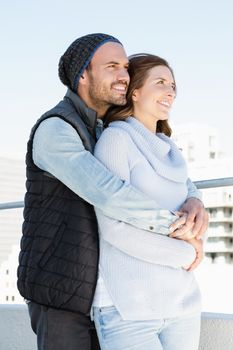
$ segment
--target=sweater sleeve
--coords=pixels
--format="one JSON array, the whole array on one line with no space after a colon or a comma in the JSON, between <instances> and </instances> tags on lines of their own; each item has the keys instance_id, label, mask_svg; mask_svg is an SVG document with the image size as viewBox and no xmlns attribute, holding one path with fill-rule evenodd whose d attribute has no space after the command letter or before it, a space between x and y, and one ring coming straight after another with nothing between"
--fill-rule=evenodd
<instances>
[{"instance_id":1,"label":"sweater sleeve","mask_svg":"<svg viewBox=\"0 0 233 350\"><path fill-rule=\"evenodd\" d=\"M96 213L98 221L100 234L101 238L116 248L129 255L146 262L169 266L174 268L178 268L191 265L196 257L195 249L188 243L182 240L172 238L162 235L153 233L139 229L123 222L114 220L104 215L101 211L96 209Z\"/></svg>"},{"instance_id":2,"label":"sweater sleeve","mask_svg":"<svg viewBox=\"0 0 233 350\"><path fill-rule=\"evenodd\" d=\"M198 190L194 183L188 178L187 182L188 192L187 198L192 198L190 197L196 198L200 200L202 200L202 194L200 190Z\"/></svg>"}]
</instances>

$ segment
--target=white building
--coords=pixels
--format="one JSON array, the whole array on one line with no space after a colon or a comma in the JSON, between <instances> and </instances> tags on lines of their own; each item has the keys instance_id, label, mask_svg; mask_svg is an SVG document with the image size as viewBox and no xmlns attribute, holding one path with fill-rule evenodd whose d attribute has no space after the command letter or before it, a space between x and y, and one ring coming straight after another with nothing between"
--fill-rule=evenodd
<instances>
[{"instance_id":1,"label":"white building","mask_svg":"<svg viewBox=\"0 0 233 350\"><path fill-rule=\"evenodd\" d=\"M18 160L2 157L0 157L0 170L1 168L0 175L0 202L19 201L23 200L23 198L25 191L25 183L26 175L25 177L26 169L25 164L23 160Z\"/></svg>"},{"instance_id":2,"label":"white building","mask_svg":"<svg viewBox=\"0 0 233 350\"><path fill-rule=\"evenodd\" d=\"M22 225L23 217L22 213L23 209L18 209L0 210L0 302L6 303L7 302L14 302L19 303L20 297L16 288L16 267L18 263L19 244L22 233L21 227ZM24 161L0 157L0 203L16 202L23 201L25 190L25 166Z\"/></svg>"},{"instance_id":3,"label":"white building","mask_svg":"<svg viewBox=\"0 0 233 350\"><path fill-rule=\"evenodd\" d=\"M189 123L185 124L177 125L173 127L174 133L173 138L176 143L182 150L183 154L185 158L189 163L220 158L221 154L218 135L216 128L211 127L206 125L202 125L193 123Z\"/></svg>"},{"instance_id":4,"label":"white building","mask_svg":"<svg viewBox=\"0 0 233 350\"><path fill-rule=\"evenodd\" d=\"M187 124L174 128L175 137L173 137L179 148L181 148L185 158L188 161L189 173L190 178L194 181L200 180L233 177L233 157L226 157L220 149L218 135L216 129L201 125ZM213 188L203 190L203 201L209 214L210 222L208 232L208 240L205 249L207 258L213 263L233 263L233 186L229 187Z\"/></svg>"},{"instance_id":5,"label":"white building","mask_svg":"<svg viewBox=\"0 0 233 350\"><path fill-rule=\"evenodd\" d=\"M210 189L206 189L203 193L203 199L205 206L209 213L209 217L210 221L208 232L208 240L205 248L206 256L214 263L229 263L233 264L233 187L224 187L222 188Z\"/></svg>"},{"instance_id":6,"label":"white building","mask_svg":"<svg viewBox=\"0 0 233 350\"><path fill-rule=\"evenodd\" d=\"M16 281L18 262L19 246L17 245L13 245L11 251L10 256L9 254L8 259L3 262L0 267L0 303L5 304L18 303L16 304L24 303L24 300L20 295L17 289Z\"/></svg>"}]
</instances>

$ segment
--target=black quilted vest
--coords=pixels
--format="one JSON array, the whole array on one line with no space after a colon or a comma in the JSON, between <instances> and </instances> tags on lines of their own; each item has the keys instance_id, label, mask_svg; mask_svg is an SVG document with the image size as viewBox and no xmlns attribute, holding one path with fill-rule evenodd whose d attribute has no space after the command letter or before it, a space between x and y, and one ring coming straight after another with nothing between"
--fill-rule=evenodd
<instances>
[{"instance_id":1,"label":"black quilted vest","mask_svg":"<svg viewBox=\"0 0 233 350\"><path fill-rule=\"evenodd\" d=\"M21 240L21 249L19 257L18 278L18 288L22 296L28 300L56 308L89 314L97 281L98 261L98 239L97 222L93 207L82 199L52 175L44 172L34 164L32 157L32 146L34 134L37 128L42 121L53 116L59 117L73 126L81 138L86 149L93 153L95 137L96 113L85 106L81 99L75 94L68 90L64 100L40 118L32 129L28 144L26 160L27 174L23 230L23 236Z\"/></svg>"}]
</instances>

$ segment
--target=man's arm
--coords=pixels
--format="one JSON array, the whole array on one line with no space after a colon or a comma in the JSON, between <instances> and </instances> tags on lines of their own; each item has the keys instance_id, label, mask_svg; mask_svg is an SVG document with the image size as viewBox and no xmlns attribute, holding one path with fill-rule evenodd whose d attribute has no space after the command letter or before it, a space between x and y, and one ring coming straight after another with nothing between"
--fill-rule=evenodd
<instances>
[{"instance_id":1,"label":"man's arm","mask_svg":"<svg viewBox=\"0 0 233 350\"><path fill-rule=\"evenodd\" d=\"M175 222L171 225L171 229L173 232L170 237L176 237L181 239L186 240L194 238L201 239L206 231L208 227L209 218L207 213L201 200L201 194L200 192L191 181L192 180L188 179L188 197L187 199L180 209L180 215L184 215L185 223L180 228L180 222Z\"/></svg>"},{"instance_id":2,"label":"man's arm","mask_svg":"<svg viewBox=\"0 0 233 350\"><path fill-rule=\"evenodd\" d=\"M184 233L185 229L192 232L192 237L196 237L197 239L201 239L206 231L208 227L208 222L209 220L208 215L204 207L202 200L202 194L191 181L189 178L187 182L188 190L188 194L187 199L183 205L180 209L181 213L186 213L187 217L185 227L183 227L183 231L178 232L178 234Z\"/></svg>"},{"instance_id":3,"label":"man's arm","mask_svg":"<svg viewBox=\"0 0 233 350\"><path fill-rule=\"evenodd\" d=\"M169 225L173 222L176 217L167 210L160 211L155 201L150 199L128 183L121 180L111 172L89 152L84 149L81 139L73 127L61 119L56 117L52 117L42 122L36 131L33 142L33 159L36 165L43 170L50 173L85 200L103 211L107 215L118 220L120 220L143 229L164 234L170 234Z\"/></svg>"}]
</instances>

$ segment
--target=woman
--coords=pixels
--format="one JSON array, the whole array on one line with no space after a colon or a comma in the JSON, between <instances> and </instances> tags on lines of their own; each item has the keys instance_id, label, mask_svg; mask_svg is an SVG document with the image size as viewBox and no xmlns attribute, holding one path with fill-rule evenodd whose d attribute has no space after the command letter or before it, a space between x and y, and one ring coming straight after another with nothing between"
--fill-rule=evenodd
<instances>
[{"instance_id":1,"label":"woman","mask_svg":"<svg viewBox=\"0 0 233 350\"><path fill-rule=\"evenodd\" d=\"M185 241L159 234L155 234L141 230L127 224L108 218L101 211L96 210L99 225L100 239L100 251L99 278L93 304L93 315L100 343L101 349L124 350L128 349L139 350L197 350L200 330L200 293L192 272L188 271L190 266L197 256L195 248L199 243L194 239ZM179 210L187 196L187 171L185 162L179 150L170 138L171 130L168 121L169 112L176 94L176 87L173 72L165 60L157 56L146 54L140 54L131 57L129 66L130 84L127 96L127 104L123 107L113 108L106 117L106 121L109 126L103 133L96 146L95 153L96 157L125 181L130 183L153 198L158 204L158 209L163 208L172 212ZM169 228L170 221L166 220L162 223Z\"/></svg>"}]
</instances>

